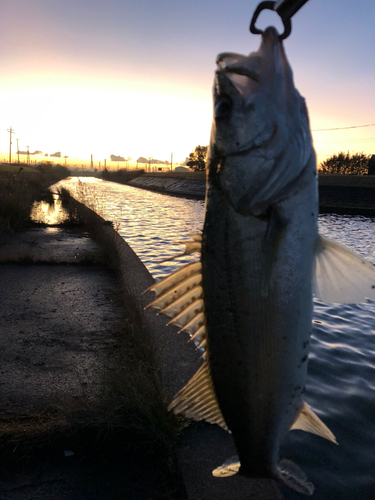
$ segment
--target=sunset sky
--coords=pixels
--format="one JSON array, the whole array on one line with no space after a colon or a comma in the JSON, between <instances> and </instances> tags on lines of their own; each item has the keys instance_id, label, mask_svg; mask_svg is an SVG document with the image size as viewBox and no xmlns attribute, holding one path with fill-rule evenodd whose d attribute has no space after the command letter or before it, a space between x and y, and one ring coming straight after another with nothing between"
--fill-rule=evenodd
<instances>
[{"instance_id":1,"label":"sunset sky","mask_svg":"<svg viewBox=\"0 0 375 500\"><path fill-rule=\"evenodd\" d=\"M216 54L226 51L248 53L259 48L260 37L249 33L248 27L258 1L250 0L61 0L2 0L0 10L0 159L8 159L10 127L14 128L12 155L16 160L17 138L20 150L40 151L44 154L31 157L39 161L56 152L67 155L69 164L89 163L91 153L96 164L106 158L110 167L110 154L133 158L131 164L140 156L168 160L173 151L175 164L181 162L195 146L208 144L212 113L211 92ZM375 124L375 2L371 0L310 0L293 18L293 32L285 43L287 55L294 72L296 86L308 102L312 130ZM347 130L313 132L319 162L339 151L375 153L375 125ZM259 21L260 28L272 24L281 27L276 14L264 13Z\"/></svg>"}]
</instances>

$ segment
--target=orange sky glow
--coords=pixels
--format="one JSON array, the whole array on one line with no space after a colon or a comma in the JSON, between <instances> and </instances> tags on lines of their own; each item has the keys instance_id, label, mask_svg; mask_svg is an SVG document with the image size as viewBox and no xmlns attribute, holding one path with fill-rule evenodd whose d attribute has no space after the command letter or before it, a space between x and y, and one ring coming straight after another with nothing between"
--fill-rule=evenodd
<instances>
[{"instance_id":1,"label":"orange sky glow","mask_svg":"<svg viewBox=\"0 0 375 500\"><path fill-rule=\"evenodd\" d=\"M155 3L147 0L141 2L113 0L109 2L81 0L4 0L0 22L1 62L0 91L0 160L9 160L9 127L14 128L12 156L16 159L18 137L20 150L43 151L31 157L33 161L49 160L52 153L61 152L69 165L89 164L92 153L95 165L106 160L108 166L117 167L117 163L110 162L110 154L131 158L131 166L139 156L170 160L172 151L175 165L183 161L196 145L208 145L212 114L211 89L217 53L227 51L247 53L258 48L259 38L248 33L248 23L258 2L250 1L246 6L239 0L232 3L208 0L177 3L167 0ZM357 10L353 2L334 0L329 5L323 0L310 0L295 17L292 34L284 45L295 76L296 86L307 101L312 130L375 124L375 71L373 64L374 31L371 22L375 14L374 3L364 0L367 10ZM375 153L375 126L333 131L312 132L319 162L340 151ZM349 25L353 34L348 42ZM362 28L353 33L353 25Z\"/></svg>"}]
</instances>

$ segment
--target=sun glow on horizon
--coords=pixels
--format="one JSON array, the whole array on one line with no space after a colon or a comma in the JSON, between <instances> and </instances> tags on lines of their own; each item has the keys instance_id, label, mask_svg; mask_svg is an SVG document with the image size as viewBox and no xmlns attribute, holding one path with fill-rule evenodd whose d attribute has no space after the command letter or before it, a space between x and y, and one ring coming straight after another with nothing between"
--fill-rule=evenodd
<instances>
[{"instance_id":1,"label":"sun glow on horizon","mask_svg":"<svg viewBox=\"0 0 375 500\"><path fill-rule=\"evenodd\" d=\"M6 130L11 125L17 131L13 138L13 152L17 150L15 137L19 138L19 149L25 151L28 144L31 151L39 150L50 155L58 151L69 157L68 163L78 163L89 162L91 153L98 161L106 159L108 163L111 154L132 158L133 163L139 156L152 157L161 160L168 160L172 151L176 162L182 161L196 145L208 143L211 118L211 107L210 90L203 92L195 89L188 95L178 92L178 89L154 89L151 84L146 88L97 88L50 86L0 91L0 106L1 112L0 126L3 130L0 151L2 157L8 154L9 136L7 141Z\"/></svg>"}]
</instances>

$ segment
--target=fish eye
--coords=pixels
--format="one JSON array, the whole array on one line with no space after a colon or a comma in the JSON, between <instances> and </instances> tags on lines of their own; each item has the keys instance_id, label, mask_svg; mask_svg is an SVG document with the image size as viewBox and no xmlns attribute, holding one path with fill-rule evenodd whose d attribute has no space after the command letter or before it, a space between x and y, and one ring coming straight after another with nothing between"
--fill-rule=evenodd
<instances>
[{"instance_id":1,"label":"fish eye","mask_svg":"<svg viewBox=\"0 0 375 500\"><path fill-rule=\"evenodd\" d=\"M225 95L221 95L223 96L218 96L217 102L215 104L214 111L215 119L228 117L227 116L231 113L233 103L229 96Z\"/></svg>"}]
</instances>

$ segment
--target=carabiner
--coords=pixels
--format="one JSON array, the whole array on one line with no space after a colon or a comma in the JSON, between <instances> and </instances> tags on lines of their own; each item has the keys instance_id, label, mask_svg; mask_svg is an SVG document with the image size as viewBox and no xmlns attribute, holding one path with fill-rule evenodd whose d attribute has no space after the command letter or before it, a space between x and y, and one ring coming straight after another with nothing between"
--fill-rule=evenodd
<instances>
[{"instance_id":1,"label":"carabiner","mask_svg":"<svg viewBox=\"0 0 375 500\"><path fill-rule=\"evenodd\" d=\"M283 23L284 28L284 32L279 36L280 40L286 39L290 35L291 31L291 17L309 0L280 0L276 1L264 1L260 3L254 13L250 26L250 32L254 34L261 34L264 32L256 27L255 24L258 18L260 13L264 10L271 10L276 11L279 15Z\"/></svg>"},{"instance_id":2,"label":"carabiner","mask_svg":"<svg viewBox=\"0 0 375 500\"><path fill-rule=\"evenodd\" d=\"M260 13L264 10L270 10L274 11L275 9L276 2L267 0L260 3L254 13L250 25L250 32L254 34L263 34L263 31L257 28L256 28L255 24L258 18ZM284 27L284 31L279 37L280 40L286 39L290 35L291 31L291 23L290 19L285 19L280 16Z\"/></svg>"}]
</instances>

